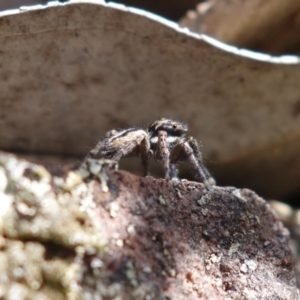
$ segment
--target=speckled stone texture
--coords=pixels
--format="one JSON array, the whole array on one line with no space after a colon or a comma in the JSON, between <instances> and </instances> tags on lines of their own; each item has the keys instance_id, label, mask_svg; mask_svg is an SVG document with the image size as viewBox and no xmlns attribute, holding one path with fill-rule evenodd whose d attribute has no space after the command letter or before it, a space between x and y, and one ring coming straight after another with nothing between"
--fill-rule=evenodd
<instances>
[{"instance_id":1,"label":"speckled stone texture","mask_svg":"<svg viewBox=\"0 0 300 300\"><path fill-rule=\"evenodd\" d=\"M110 161L91 160L87 166L79 170L58 166L46 169L8 155L0 154L0 174L1 178L0 193L1 212L0 217L0 298L12 300L15 295L30 299L105 299L298 299L293 259L289 244L289 234L265 201L249 190L241 190L230 187L215 187L208 189L201 183L138 177L127 172L115 170L115 164Z\"/></svg>"},{"instance_id":2,"label":"speckled stone texture","mask_svg":"<svg viewBox=\"0 0 300 300\"><path fill-rule=\"evenodd\" d=\"M112 249L114 259L108 263L118 270L122 270L129 260L134 266L136 282L158 285L161 293L167 295L172 299L227 299L287 299L296 299L296 290L293 260L289 246L288 232L275 217L268 204L251 191L216 187L211 190L206 190L201 183L189 182L174 182L149 178L138 178L127 173L112 173L110 185L111 195L107 195L105 201L100 190L96 191L95 197L99 207L99 217L105 225L106 239L115 235L117 242L122 240L122 248L118 244ZM113 221L106 211L113 207L117 208ZM152 271L146 274L142 271L146 267L150 267ZM129 226L134 226L134 233L128 234Z\"/></svg>"}]
</instances>

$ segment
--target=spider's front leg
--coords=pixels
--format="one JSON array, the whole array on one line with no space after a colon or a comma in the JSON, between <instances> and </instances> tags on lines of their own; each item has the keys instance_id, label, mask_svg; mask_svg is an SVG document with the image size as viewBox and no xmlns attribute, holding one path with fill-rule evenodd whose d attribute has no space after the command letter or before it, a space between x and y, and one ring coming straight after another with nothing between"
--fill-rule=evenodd
<instances>
[{"instance_id":1,"label":"spider's front leg","mask_svg":"<svg viewBox=\"0 0 300 300\"><path fill-rule=\"evenodd\" d=\"M158 142L157 147L156 158L162 162L166 180L167 179L178 179L176 166L175 165L170 163L170 153L168 141L168 136L166 131L159 131L158 134Z\"/></svg>"},{"instance_id":2,"label":"spider's front leg","mask_svg":"<svg viewBox=\"0 0 300 300\"><path fill-rule=\"evenodd\" d=\"M197 141L192 137L188 137L187 139L184 139L177 144L172 150L170 157L171 162L174 163L181 160L188 160L192 167L197 173L197 174L206 186L212 186L216 184L214 179L212 177L209 172L204 165L202 161L202 155L199 148Z\"/></svg>"},{"instance_id":3,"label":"spider's front leg","mask_svg":"<svg viewBox=\"0 0 300 300\"><path fill-rule=\"evenodd\" d=\"M169 159L170 153L168 147L167 136L167 132L165 131L159 131L158 134L158 141L156 157L160 160L162 161L164 171L166 180L167 179L169 179L169 170L170 166Z\"/></svg>"},{"instance_id":4,"label":"spider's front leg","mask_svg":"<svg viewBox=\"0 0 300 300\"><path fill-rule=\"evenodd\" d=\"M148 159L149 157L152 153L150 149L150 144L148 136L141 141L140 146L140 151L141 159L143 170L143 174L145 177L149 175Z\"/></svg>"}]
</instances>

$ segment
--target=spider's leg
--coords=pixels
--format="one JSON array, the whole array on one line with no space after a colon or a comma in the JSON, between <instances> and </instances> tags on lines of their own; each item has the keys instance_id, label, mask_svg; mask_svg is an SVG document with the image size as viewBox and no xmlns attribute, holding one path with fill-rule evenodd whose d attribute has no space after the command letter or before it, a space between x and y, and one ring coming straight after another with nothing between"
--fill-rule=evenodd
<instances>
[{"instance_id":1,"label":"spider's leg","mask_svg":"<svg viewBox=\"0 0 300 300\"><path fill-rule=\"evenodd\" d=\"M199 146L195 138L191 137L189 137L188 140L189 145L191 146L194 151L196 159L198 160L203 172L204 173L206 178L208 178L209 185L215 185L216 183L207 169L204 165L203 163L201 151L200 152Z\"/></svg>"},{"instance_id":2,"label":"spider's leg","mask_svg":"<svg viewBox=\"0 0 300 300\"><path fill-rule=\"evenodd\" d=\"M170 153L167 140L167 132L165 131L159 131L158 134L158 142L156 154L156 158L162 162L166 179L170 179Z\"/></svg>"},{"instance_id":3,"label":"spider's leg","mask_svg":"<svg viewBox=\"0 0 300 300\"><path fill-rule=\"evenodd\" d=\"M146 132L144 132L144 133L138 141L139 147L139 153L141 157L141 159L143 170L143 175L146 177L148 174L148 159L150 155L150 145L149 138Z\"/></svg>"},{"instance_id":4,"label":"spider's leg","mask_svg":"<svg viewBox=\"0 0 300 300\"><path fill-rule=\"evenodd\" d=\"M145 136L143 140L141 142L140 147L141 159L143 168L143 172L144 176L145 176L149 175L148 160L148 158L150 154L150 144L149 137L147 136Z\"/></svg>"},{"instance_id":5,"label":"spider's leg","mask_svg":"<svg viewBox=\"0 0 300 300\"><path fill-rule=\"evenodd\" d=\"M193 137L189 137L189 138L180 142L175 146L173 147L170 159L172 163L176 163L178 161L182 159L188 160L192 167L197 173L200 178L206 186L212 186L216 184L214 179L212 177L209 172L204 165L202 161L202 157L198 144L194 138Z\"/></svg>"}]
</instances>

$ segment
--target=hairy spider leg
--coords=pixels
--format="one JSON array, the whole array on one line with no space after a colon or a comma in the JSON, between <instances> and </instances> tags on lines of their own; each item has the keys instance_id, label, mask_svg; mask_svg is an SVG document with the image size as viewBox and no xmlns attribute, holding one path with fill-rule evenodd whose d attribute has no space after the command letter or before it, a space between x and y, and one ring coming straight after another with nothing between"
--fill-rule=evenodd
<instances>
[{"instance_id":1,"label":"hairy spider leg","mask_svg":"<svg viewBox=\"0 0 300 300\"><path fill-rule=\"evenodd\" d=\"M161 161L162 161L164 171L166 180L167 179L177 179L177 170L175 165L171 164L170 163L170 153L169 149L168 140L167 142L168 135L166 131L159 131L158 134L158 142L156 154L156 158Z\"/></svg>"},{"instance_id":2,"label":"hairy spider leg","mask_svg":"<svg viewBox=\"0 0 300 300\"><path fill-rule=\"evenodd\" d=\"M148 160L150 153L150 144L148 136L146 136L140 143L140 149L141 159L143 170L143 172L144 176L148 176L149 174Z\"/></svg>"},{"instance_id":3,"label":"hairy spider leg","mask_svg":"<svg viewBox=\"0 0 300 300\"><path fill-rule=\"evenodd\" d=\"M157 146L158 150L156 154L157 158L162 161L164 171L165 175L166 180L167 179L171 178L169 176L170 167L169 160L169 150L167 140L167 132L165 131L159 131L158 134L158 142Z\"/></svg>"},{"instance_id":4,"label":"hairy spider leg","mask_svg":"<svg viewBox=\"0 0 300 300\"><path fill-rule=\"evenodd\" d=\"M189 137L188 140L189 145L191 146L195 154L195 156L198 160L201 166L202 170L204 173L206 178L208 178L208 185L212 186L217 184L207 169L204 165L202 159L202 155L200 149L199 151L199 146L197 140L193 137Z\"/></svg>"},{"instance_id":5,"label":"hairy spider leg","mask_svg":"<svg viewBox=\"0 0 300 300\"><path fill-rule=\"evenodd\" d=\"M204 165L202 161L202 156L198 145L196 141L193 137L189 137L188 139L181 142L174 146L171 152L170 159L171 163L175 163L180 160L188 160L192 167L197 173L203 183L207 186L211 186L215 185L215 181L210 174Z\"/></svg>"}]
</instances>

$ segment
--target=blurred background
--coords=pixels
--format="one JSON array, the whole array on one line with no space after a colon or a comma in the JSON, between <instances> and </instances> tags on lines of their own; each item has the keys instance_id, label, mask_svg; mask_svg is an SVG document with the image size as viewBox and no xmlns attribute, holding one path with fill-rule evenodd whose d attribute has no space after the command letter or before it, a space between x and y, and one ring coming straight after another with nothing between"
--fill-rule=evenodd
<instances>
[{"instance_id":1,"label":"blurred background","mask_svg":"<svg viewBox=\"0 0 300 300\"><path fill-rule=\"evenodd\" d=\"M270 1L254 0L249 1L237 0L228 1L222 0L210 0L206 1L188 0L175 0L171 1L163 0L118 0L113 2L121 3L130 6L140 8L159 15L171 20L177 22L195 32L203 33L216 38L221 41L243 48L247 48L256 51L269 53L274 55L287 54L296 54L300 52L300 2L296 0L286 1L274 0ZM37 4L44 4L48 1L38 0L2 0L0 3L0 10L12 9L21 6ZM68 2L62 0L58 2Z\"/></svg>"},{"instance_id":2,"label":"blurred background","mask_svg":"<svg viewBox=\"0 0 300 300\"><path fill-rule=\"evenodd\" d=\"M206 34L226 43L239 47L274 55L284 55L288 54L297 55L300 51L300 1L286 1L274 0L266 2L261 0L253 0L249 1L237 0L228 1L222 0L209 0L201 3L196 0L178 0L170 1L162 0L158 1L150 0L117 0L116 2L135 7L154 13L180 24L180 26L187 27L192 31ZM246 186L252 188L264 197L269 198L278 196L298 208L298 202L300 190L293 189L272 193L276 188L263 188L258 184L254 183L257 170L252 170L254 165L260 166L257 160L267 161L270 154L286 148L286 162L278 165L274 170L281 168L283 174L287 174L291 171L284 172L283 168L290 170L296 166L293 160L294 153L299 146L295 137L290 144L285 146L276 146L270 144L259 154L249 155L255 160L241 159L249 163L242 166L243 170L249 169L248 175L242 181L239 175L241 166L239 157L229 158L234 162L218 169L218 163L210 165L219 183L225 185ZM46 4L48 1L38 0L1 0L0 5L0 10L4 10L37 4ZM297 121L300 110L300 100L293 107L292 117ZM211 163L219 160L211 156ZM280 140L289 139L287 135ZM286 176L286 181L293 177ZM273 161L277 160L274 155ZM227 173L230 168L231 172Z\"/></svg>"}]
</instances>

